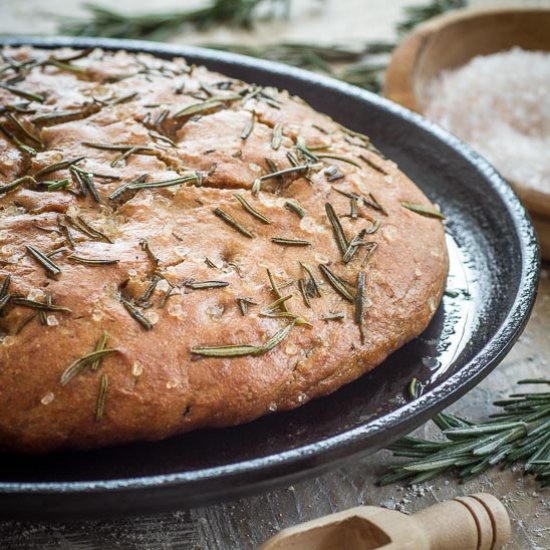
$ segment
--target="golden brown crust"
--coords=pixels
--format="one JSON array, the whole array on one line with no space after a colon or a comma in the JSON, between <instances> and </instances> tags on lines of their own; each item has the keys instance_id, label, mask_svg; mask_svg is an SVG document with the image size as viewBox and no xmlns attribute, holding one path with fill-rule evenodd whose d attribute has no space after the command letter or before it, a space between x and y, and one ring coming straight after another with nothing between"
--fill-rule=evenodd
<instances>
[{"instance_id":1,"label":"golden brown crust","mask_svg":"<svg viewBox=\"0 0 550 550\"><path fill-rule=\"evenodd\" d=\"M0 87L1 126L9 132L0 134L0 172L5 185L25 175L33 176L12 191L0 193L0 283L11 277L0 320L0 449L38 453L63 448L86 448L141 439L154 440L201 427L231 425L249 421L271 411L291 409L315 397L327 394L373 368L427 326L441 299L447 272L447 255L442 222L402 207L402 201L433 208L419 189L391 162L378 155L365 138L347 133L338 124L287 93L252 87L201 68L188 68L183 60L161 61L145 55L96 51L58 67L45 61L50 55L65 60L74 50L6 49L25 78L12 86L44 97L31 102ZM278 297L270 285L267 268L284 295L293 295L285 304L299 319L282 342L266 353L237 357L205 357L191 352L192 348L233 344L260 346L292 322L292 317L264 317L261 312ZM361 244L350 262L344 264L324 204L333 206L349 243L363 228L372 231L362 239L378 245L367 264L362 265L369 247ZM364 343L354 316L357 306L336 292L318 267L323 264L349 284L348 292L354 295L359 273L365 272ZM87 365L64 385L60 380L70 364L92 352L105 331L108 348L116 349L94 370ZM53 163L80 158L76 167L97 174L91 179L102 201L98 204L87 186L86 196L79 196L78 174L65 168L41 176L39 172ZM149 184L187 176L189 181L168 187L129 190L110 200L109 194L142 175ZM45 254L66 248L50 258L62 271L54 278L25 246L31 245ZM258 196L251 192L256 179L273 171L292 168L290 157L308 168L262 181ZM380 201L384 212L359 201L356 218L350 217L351 200L335 189ZM49 296L52 303L72 310L38 313L20 298L46 302ZM214 213L218 207L254 235L250 239ZM234 195L238 192L272 223L265 223L247 211ZM128 301L153 325L150 331L131 315L122 301ZM142 146L116 162L125 151L98 148L98 144ZM298 246L273 243L273 237L307 240L308 245ZM50 191L42 182L69 179L68 188ZM116 261L105 265L81 264L69 256ZM306 214L302 219L285 204L289 198L299 202ZM301 262L309 266L322 291L319 298ZM197 103L201 106L195 117L173 115ZM194 288L194 282L222 281L227 287ZM97 402L102 378L106 384L102 414ZM253 300L243 316L237 298ZM84 231L79 217L103 235ZM298 288L305 284L310 308ZM25 134L8 112L39 142ZM15 138L38 151L22 148ZM15 104L22 112L5 110ZM344 319L324 319L342 313ZM31 58L44 62L24 65Z\"/></svg>"}]
</instances>

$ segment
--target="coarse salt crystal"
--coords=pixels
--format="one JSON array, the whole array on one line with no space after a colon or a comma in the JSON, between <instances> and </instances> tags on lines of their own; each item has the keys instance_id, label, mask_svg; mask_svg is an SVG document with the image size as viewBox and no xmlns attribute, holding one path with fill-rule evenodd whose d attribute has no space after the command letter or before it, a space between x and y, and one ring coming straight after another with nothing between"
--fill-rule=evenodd
<instances>
[{"instance_id":1,"label":"coarse salt crystal","mask_svg":"<svg viewBox=\"0 0 550 550\"><path fill-rule=\"evenodd\" d=\"M514 49L486 56L478 56L456 70L446 71L428 85L425 115L469 143L490 161L509 180L543 192L550 192L550 79L550 53Z\"/></svg>"}]
</instances>

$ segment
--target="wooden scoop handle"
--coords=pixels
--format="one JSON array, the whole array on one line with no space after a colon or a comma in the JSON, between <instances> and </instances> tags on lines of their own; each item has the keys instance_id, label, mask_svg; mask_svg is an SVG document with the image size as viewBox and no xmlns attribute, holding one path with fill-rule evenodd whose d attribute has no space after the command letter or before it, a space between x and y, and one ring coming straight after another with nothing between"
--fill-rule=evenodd
<instances>
[{"instance_id":1,"label":"wooden scoop handle","mask_svg":"<svg viewBox=\"0 0 550 550\"><path fill-rule=\"evenodd\" d=\"M362 506L320 518L285 530L263 544L259 550L466 550L498 550L507 542L511 535L510 521L506 510L499 500L488 494L475 494L434 505L411 516L378 507Z\"/></svg>"},{"instance_id":2,"label":"wooden scoop handle","mask_svg":"<svg viewBox=\"0 0 550 550\"><path fill-rule=\"evenodd\" d=\"M412 519L416 522L428 537L430 550L450 550L454 549L473 550L496 550L502 547L508 540L511 534L511 528L508 513L500 501L492 495L481 493L465 497L459 497L453 500L440 503L425 509L413 515Z\"/></svg>"}]
</instances>

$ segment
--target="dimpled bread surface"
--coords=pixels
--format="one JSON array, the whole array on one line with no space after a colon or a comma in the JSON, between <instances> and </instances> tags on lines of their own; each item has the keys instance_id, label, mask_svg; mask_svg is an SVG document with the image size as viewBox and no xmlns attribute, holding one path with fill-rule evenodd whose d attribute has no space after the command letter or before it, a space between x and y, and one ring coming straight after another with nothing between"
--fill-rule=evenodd
<instances>
[{"instance_id":1,"label":"dimpled bread surface","mask_svg":"<svg viewBox=\"0 0 550 550\"><path fill-rule=\"evenodd\" d=\"M104 51L46 50L22 47L3 49L9 67L1 74L0 105L0 450L42 452L71 448L91 448L138 440L156 440L198 428L236 425L275 411L292 409L360 377L426 328L440 303L449 267L443 225L436 209L414 183L364 137L348 130L285 91L251 85L186 63L184 59L162 60L143 54Z\"/></svg>"}]
</instances>

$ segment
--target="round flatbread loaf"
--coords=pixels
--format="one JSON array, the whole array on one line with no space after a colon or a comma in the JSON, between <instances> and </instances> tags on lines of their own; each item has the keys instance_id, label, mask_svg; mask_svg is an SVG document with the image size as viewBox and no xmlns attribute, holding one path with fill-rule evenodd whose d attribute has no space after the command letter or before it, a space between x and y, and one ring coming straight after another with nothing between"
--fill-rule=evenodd
<instances>
[{"instance_id":1,"label":"round flatbread loaf","mask_svg":"<svg viewBox=\"0 0 550 550\"><path fill-rule=\"evenodd\" d=\"M3 50L12 65L1 74L0 103L0 449L21 452L42 452L68 448L89 448L137 440L155 440L198 428L236 425L278 410L289 410L334 390L364 374L425 329L440 303L449 265L440 213L410 180L376 150L367 137L349 131L287 92L247 84L176 59L169 61L127 52L44 50L22 47Z\"/></svg>"}]
</instances>

